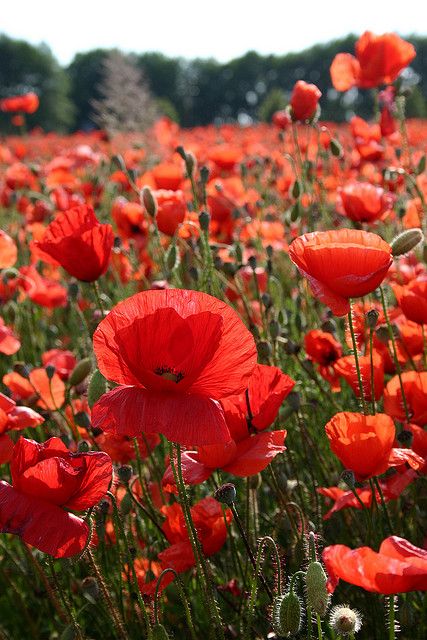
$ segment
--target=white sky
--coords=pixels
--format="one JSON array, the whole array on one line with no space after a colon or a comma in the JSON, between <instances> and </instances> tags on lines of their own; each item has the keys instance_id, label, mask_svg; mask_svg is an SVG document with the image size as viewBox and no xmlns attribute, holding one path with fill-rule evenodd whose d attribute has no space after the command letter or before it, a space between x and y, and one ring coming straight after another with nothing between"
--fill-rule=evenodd
<instances>
[{"instance_id":1,"label":"white sky","mask_svg":"<svg viewBox=\"0 0 427 640\"><path fill-rule=\"evenodd\" d=\"M71 61L75 53L97 48L117 47L125 51L160 51L169 56L198 57L214 57L220 61L227 61L252 49L264 54L272 53L279 54L301 50L318 42L323 42L346 35L351 32L359 34L368 29L376 33L395 31L403 35L413 34L427 35L427 0L61 0L4 0L0 5L0 31L12 37L24 39L35 44L46 42L60 62L65 65Z\"/></svg>"}]
</instances>

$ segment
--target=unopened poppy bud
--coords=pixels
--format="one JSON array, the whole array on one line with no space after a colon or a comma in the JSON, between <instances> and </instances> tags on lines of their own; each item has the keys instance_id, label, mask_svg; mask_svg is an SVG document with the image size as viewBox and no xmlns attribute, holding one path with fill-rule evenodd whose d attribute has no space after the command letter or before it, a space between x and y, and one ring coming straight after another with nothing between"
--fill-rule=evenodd
<instances>
[{"instance_id":1,"label":"unopened poppy bud","mask_svg":"<svg viewBox=\"0 0 427 640\"><path fill-rule=\"evenodd\" d=\"M226 504L230 506L235 502L237 493L236 494L236 489L234 484L230 483L226 483L219 487L214 493L214 497L218 502Z\"/></svg>"},{"instance_id":2,"label":"unopened poppy bud","mask_svg":"<svg viewBox=\"0 0 427 640\"><path fill-rule=\"evenodd\" d=\"M10 268L2 270L2 278L5 283L6 283L10 280L15 278L19 275L16 269Z\"/></svg>"},{"instance_id":3,"label":"unopened poppy bud","mask_svg":"<svg viewBox=\"0 0 427 640\"><path fill-rule=\"evenodd\" d=\"M13 369L14 371L23 377L28 379L29 377L30 370L26 364L22 362L18 362L14 364Z\"/></svg>"},{"instance_id":4,"label":"unopened poppy bud","mask_svg":"<svg viewBox=\"0 0 427 640\"><path fill-rule=\"evenodd\" d=\"M290 218L292 222L296 222L300 216L301 208L298 200L293 206L291 209Z\"/></svg>"},{"instance_id":5,"label":"unopened poppy bud","mask_svg":"<svg viewBox=\"0 0 427 640\"><path fill-rule=\"evenodd\" d=\"M100 397L108 391L107 381L98 369L93 374L90 380L88 388L88 393L87 395L89 407L93 407Z\"/></svg>"},{"instance_id":6,"label":"unopened poppy bud","mask_svg":"<svg viewBox=\"0 0 427 640\"><path fill-rule=\"evenodd\" d=\"M118 154L116 154L112 156L111 161L112 165L114 165L121 171L126 172L126 166L124 160L122 156Z\"/></svg>"},{"instance_id":7,"label":"unopened poppy bud","mask_svg":"<svg viewBox=\"0 0 427 640\"><path fill-rule=\"evenodd\" d=\"M78 444L77 449L79 453L87 453L89 450L90 452L90 443L86 440L80 440Z\"/></svg>"},{"instance_id":8,"label":"unopened poppy bud","mask_svg":"<svg viewBox=\"0 0 427 640\"><path fill-rule=\"evenodd\" d=\"M238 270L238 266L236 264L229 262L225 262L222 266L222 270L226 275L230 277L234 277L234 276Z\"/></svg>"},{"instance_id":9,"label":"unopened poppy bud","mask_svg":"<svg viewBox=\"0 0 427 640\"><path fill-rule=\"evenodd\" d=\"M255 270L257 266L257 261L256 257L252 255L248 259L248 265L253 269L251 270Z\"/></svg>"},{"instance_id":10,"label":"unopened poppy bud","mask_svg":"<svg viewBox=\"0 0 427 640\"><path fill-rule=\"evenodd\" d=\"M130 480L131 479L133 474L133 470L131 466L129 465L122 465L118 468L117 473L119 478L122 483L127 484Z\"/></svg>"},{"instance_id":11,"label":"unopened poppy bud","mask_svg":"<svg viewBox=\"0 0 427 640\"><path fill-rule=\"evenodd\" d=\"M239 243L235 243L234 246L234 250L237 262L241 263L243 259L243 254L242 245Z\"/></svg>"},{"instance_id":12,"label":"unopened poppy bud","mask_svg":"<svg viewBox=\"0 0 427 640\"><path fill-rule=\"evenodd\" d=\"M378 321L379 316L379 312L375 309L370 309L366 314L366 321L368 326L371 330L375 329L376 326Z\"/></svg>"},{"instance_id":13,"label":"unopened poppy bud","mask_svg":"<svg viewBox=\"0 0 427 640\"><path fill-rule=\"evenodd\" d=\"M292 589L287 593L274 599L272 607L272 625L276 634L281 637L288 637L296 635L300 630L302 613L300 600Z\"/></svg>"},{"instance_id":14,"label":"unopened poppy bud","mask_svg":"<svg viewBox=\"0 0 427 640\"><path fill-rule=\"evenodd\" d=\"M420 159L415 170L416 175L420 175L420 174L424 173L424 172L426 168L426 155L424 154Z\"/></svg>"},{"instance_id":15,"label":"unopened poppy bud","mask_svg":"<svg viewBox=\"0 0 427 640\"><path fill-rule=\"evenodd\" d=\"M258 354L260 358L268 358L272 355L272 350L271 346L268 342L264 341L260 341L257 345Z\"/></svg>"},{"instance_id":16,"label":"unopened poppy bud","mask_svg":"<svg viewBox=\"0 0 427 640\"><path fill-rule=\"evenodd\" d=\"M181 145L177 147L176 146L175 152L179 154L184 161L186 161L186 153L183 147Z\"/></svg>"},{"instance_id":17,"label":"unopened poppy bud","mask_svg":"<svg viewBox=\"0 0 427 640\"><path fill-rule=\"evenodd\" d=\"M320 616L322 617L326 614L330 601L330 595L326 587L327 581L328 580L327 575L321 563L317 561L309 564L305 575L306 589L306 596L307 606Z\"/></svg>"},{"instance_id":18,"label":"unopened poppy bud","mask_svg":"<svg viewBox=\"0 0 427 640\"><path fill-rule=\"evenodd\" d=\"M403 429L397 436L397 439L400 444L404 447L409 448L412 446L413 438L413 433L407 429Z\"/></svg>"},{"instance_id":19,"label":"unopened poppy bud","mask_svg":"<svg viewBox=\"0 0 427 640\"><path fill-rule=\"evenodd\" d=\"M322 323L321 328L324 331L332 334L336 332L337 328L335 321L331 319L329 319Z\"/></svg>"},{"instance_id":20,"label":"unopened poppy bud","mask_svg":"<svg viewBox=\"0 0 427 640\"><path fill-rule=\"evenodd\" d=\"M98 505L99 510L104 514L106 514L109 512L110 508L110 501L106 498L102 498Z\"/></svg>"},{"instance_id":21,"label":"unopened poppy bud","mask_svg":"<svg viewBox=\"0 0 427 640\"><path fill-rule=\"evenodd\" d=\"M271 338L274 340L280 335L281 330L281 326L279 322L275 320L271 320L269 324L269 330Z\"/></svg>"},{"instance_id":22,"label":"unopened poppy bud","mask_svg":"<svg viewBox=\"0 0 427 640\"><path fill-rule=\"evenodd\" d=\"M300 350L300 346L298 345L290 339L288 338L284 344L284 351L289 355L293 355L297 354Z\"/></svg>"},{"instance_id":23,"label":"unopened poppy bud","mask_svg":"<svg viewBox=\"0 0 427 640\"><path fill-rule=\"evenodd\" d=\"M335 633L343 637L355 634L360 630L362 624L360 615L358 611L351 609L346 605L337 605L330 611L329 623Z\"/></svg>"},{"instance_id":24,"label":"unopened poppy bud","mask_svg":"<svg viewBox=\"0 0 427 640\"><path fill-rule=\"evenodd\" d=\"M331 152L334 157L342 157L343 155L343 149L341 145L337 139L333 138L331 138L330 143L330 148Z\"/></svg>"},{"instance_id":25,"label":"unopened poppy bud","mask_svg":"<svg viewBox=\"0 0 427 640\"><path fill-rule=\"evenodd\" d=\"M397 257L408 253L415 248L418 244L422 242L424 238L423 232L418 228L413 228L406 230L397 236L391 243L392 253L393 257Z\"/></svg>"},{"instance_id":26,"label":"unopened poppy bud","mask_svg":"<svg viewBox=\"0 0 427 640\"><path fill-rule=\"evenodd\" d=\"M188 152L187 154L186 152L186 157L185 161L186 169L188 175L191 176L193 175L197 166L197 161L193 153L192 152Z\"/></svg>"},{"instance_id":27,"label":"unopened poppy bud","mask_svg":"<svg viewBox=\"0 0 427 640\"><path fill-rule=\"evenodd\" d=\"M79 286L77 282L71 282L68 286L68 294L70 299L74 301L77 300L79 293Z\"/></svg>"},{"instance_id":28,"label":"unopened poppy bud","mask_svg":"<svg viewBox=\"0 0 427 640\"><path fill-rule=\"evenodd\" d=\"M341 480L352 490L355 486L355 475L353 471L349 469L345 469L341 474Z\"/></svg>"},{"instance_id":29,"label":"unopened poppy bud","mask_svg":"<svg viewBox=\"0 0 427 640\"><path fill-rule=\"evenodd\" d=\"M114 239L113 243L113 247L116 249L120 249L122 246L122 240L119 236L115 236Z\"/></svg>"},{"instance_id":30,"label":"unopened poppy bud","mask_svg":"<svg viewBox=\"0 0 427 640\"><path fill-rule=\"evenodd\" d=\"M267 293L263 293L261 297L262 302L264 306L266 309L270 309L272 305L272 301L271 296Z\"/></svg>"},{"instance_id":31,"label":"unopened poppy bud","mask_svg":"<svg viewBox=\"0 0 427 640\"><path fill-rule=\"evenodd\" d=\"M96 601L99 597L100 592L99 587L98 581L93 576L89 576L84 578L81 584L82 590L84 595L90 600Z\"/></svg>"},{"instance_id":32,"label":"unopened poppy bud","mask_svg":"<svg viewBox=\"0 0 427 640\"><path fill-rule=\"evenodd\" d=\"M177 266L177 249L175 244L171 244L171 245L168 250L166 257L167 268L171 271Z\"/></svg>"},{"instance_id":33,"label":"unopened poppy bud","mask_svg":"<svg viewBox=\"0 0 427 640\"><path fill-rule=\"evenodd\" d=\"M87 412L83 411L78 411L74 416L74 421L77 426L87 429L91 427L91 421L89 416Z\"/></svg>"},{"instance_id":34,"label":"unopened poppy bud","mask_svg":"<svg viewBox=\"0 0 427 640\"><path fill-rule=\"evenodd\" d=\"M205 184L208 182L209 176L209 169L205 165L200 168L200 178L202 183Z\"/></svg>"},{"instance_id":35,"label":"unopened poppy bud","mask_svg":"<svg viewBox=\"0 0 427 640\"><path fill-rule=\"evenodd\" d=\"M209 230L210 218L210 214L206 211L202 211L199 215L199 221L200 227L203 231L207 232Z\"/></svg>"},{"instance_id":36,"label":"unopened poppy bud","mask_svg":"<svg viewBox=\"0 0 427 640\"><path fill-rule=\"evenodd\" d=\"M45 368L47 376L49 380L52 380L53 376L55 375L56 369L53 365L47 365Z\"/></svg>"},{"instance_id":37,"label":"unopened poppy bud","mask_svg":"<svg viewBox=\"0 0 427 640\"><path fill-rule=\"evenodd\" d=\"M69 380L70 386L75 386L81 383L88 376L91 371L92 367L92 362L91 358L84 358L76 364L70 376Z\"/></svg>"},{"instance_id":38,"label":"unopened poppy bud","mask_svg":"<svg viewBox=\"0 0 427 640\"><path fill-rule=\"evenodd\" d=\"M155 218L157 211L157 202L151 190L148 186L144 186L141 192L141 201L150 217Z\"/></svg>"},{"instance_id":39,"label":"unopened poppy bud","mask_svg":"<svg viewBox=\"0 0 427 640\"><path fill-rule=\"evenodd\" d=\"M388 344L389 338L389 333L387 327L383 326L382 326L375 330L376 337L384 344Z\"/></svg>"},{"instance_id":40,"label":"unopened poppy bud","mask_svg":"<svg viewBox=\"0 0 427 640\"><path fill-rule=\"evenodd\" d=\"M294 411L297 411L300 407L301 403L301 399L299 393L294 391L292 391L288 396L287 401L288 403Z\"/></svg>"},{"instance_id":41,"label":"unopened poppy bud","mask_svg":"<svg viewBox=\"0 0 427 640\"><path fill-rule=\"evenodd\" d=\"M292 196L296 199L300 196L301 192L301 185L299 181L300 180L295 180L295 181L292 188Z\"/></svg>"},{"instance_id":42,"label":"unopened poppy bud","mask_svg":"<svg viewBox=\"0 0 427 640\"><path fill-rule=\"evenodd\" d=\"M153 626L152 633L152 640L170 640L170 637L167 632L165 628L162 624L158 623Z\"/></svg>"}]
</instances>

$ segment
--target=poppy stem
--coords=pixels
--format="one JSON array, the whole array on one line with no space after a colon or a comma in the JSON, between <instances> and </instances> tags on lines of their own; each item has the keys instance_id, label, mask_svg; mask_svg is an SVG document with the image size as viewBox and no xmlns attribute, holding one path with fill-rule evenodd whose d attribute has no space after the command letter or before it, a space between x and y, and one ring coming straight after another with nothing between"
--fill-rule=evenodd
<instances>
[{"instance_id":1,"label":"poppy stem","mask_svg":"<svg viewBox=\"0 0 427 640\"><path fill-rule=\"evenodd\" d=\"M376 413L375 390L374 375L373 349L373 329L370 327L369 340L370 365L370 373L371 381L370 379L371 388L371 392L372 414L375 415Z\"/></svg>"},{"instance_id":2,"label":"poppy stem","mask_svg":"<svg viewBox=\"0 0 427 640\"><path fill-rule=\"evenodd\" d=\"M224 636L223 625L213 591L206 559L192 519L191 510L184 482L182 470L181 447L179 443L170 443L170 462L178 492L186 526L197 568L200 569L197 574L201 581L209 614L220 639L224 640Z\"/></svg>"},{"instance_id":3,"label":"poppy stem","mask_svg":"<svg viewBox=\"0 0 427 640\"><path fill-rule=\"evenodd\" d=\"M381 504L385 517L389 531L390 535L394 534L393 533L393 528L387 508L384 497L382 489L377 477L373 476L373 481L380 497Z\"/></svg>"},{"instance_id":4,"label":"poppy stem","mask_svg":"<svg viewBox=\"0 0 427 640\"><path fill-rule=\"evenodd\" d=\"M354 356L359 388L360 398L362 403L363 409L364 414L367 415L367 407L366 402L364 396L363 385L360 367L359 361L358 350L356 341L354 328L352 316L352 312L351 301L350 303L350 310L348 314L348 320L351 336Z\"/></svg>"},{"instance_id":5,"label":"poppy stem","mask_svg":"<svg viewBox=\"0 0 427 640\"><path fill-rule=\"evenodd\" d=\"M54 561L52 557L48 555L48 561L53 581L53 582L62 602L64 609L65 609L70 620L76 636L77 640L84 640L84 638L80 626L77 621L71 604L66 595L58 579L54 566Z\"/></svg>"},{"instance_id":6,"label":"poppy stem","mask_svg":"<svg viewBox=\"0 0 427 640\"><path fill-rule=\"evenodd\" d=\"M94 281L92 284L93 289L95 294L95 296L98 306L102 313L103 318L105 315L105 310L100 294L99 286L97 281Z\"/></svg>"},{"instance_id":7,"label":"poppy stem","mask_svg":"<svg viewBox=\"0 0 427 640\"><path fill-rule=\"evenodd\" d=\"M399 382L404 410L407 423L411 422L404 388L402 378L402 373L399 360L398 359L396 346L393 329L391 325L390 320L388 315L386 302L383 288L380 286L379 288L380 290L382 306L388 330L391 343L392 343L393 357Z\"/></svg>"},{"instance_id":8,"label":"poppy stem","mask_svg":"<svg viewBox=\"0 0 427 640\"><path fill-rule=\"evenodd\" d=\"M388 601L388 621L389 633L388 640L395 640L395 602L394 595L390 595Z\"/></svg>"},{"instance_id":9,"label":"poppy stem","mask_svg":"<svg viewBox=\"0 0 427 640\"><path fill-rule=\"evenodd\" d=\"M156 624L159 624L159 591L161 582L164 576L168 573L173 573L174 575L182 603L183 603L187 624L192 640L197 640L196 632L192 620L190 608L181 579L176 571L170 567L164 570L157 579L154 602L154 620Z\"/></svg>"},{"instance_id":10,"label":"poppy stem","mask_svg":"<svg viewBox=\"0 0 427 640\"><path fill-rule=\"evenodd\" d=\"M321 618L320 618L319 614L316 614L317 622L317 626L318 640L323 640L323 634L321 622Z\"/></svg>"}]
</instances>

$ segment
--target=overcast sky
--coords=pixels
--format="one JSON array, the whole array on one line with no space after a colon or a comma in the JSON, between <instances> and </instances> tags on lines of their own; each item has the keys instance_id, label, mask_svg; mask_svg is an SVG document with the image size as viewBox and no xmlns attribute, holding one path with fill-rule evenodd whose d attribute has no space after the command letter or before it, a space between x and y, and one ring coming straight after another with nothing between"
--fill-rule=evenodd
<instances>
[{"instance_id":1,"label":"overcast sky","mask_svg":"<svg viewBox=\"0 0 427 640\"><path fill-rule=\"evenodd\" d=\"M8 0L0 3L0 31L12 37L24 39L35 44L45 41L62 64L68 64L76 53L99 47L117 47L125 51L160 51L169 56L198 57L213 57L221 61L227 61L252 49L264 54L272 53L279 54L301 50L318 42L323 42L346 35L351 32L359 34L368 29L376 33L395 31L403 35L414 34L427 35L427 0L160 0L68 0L64 1L32 0Z\"/></svg>"}]
</instances>

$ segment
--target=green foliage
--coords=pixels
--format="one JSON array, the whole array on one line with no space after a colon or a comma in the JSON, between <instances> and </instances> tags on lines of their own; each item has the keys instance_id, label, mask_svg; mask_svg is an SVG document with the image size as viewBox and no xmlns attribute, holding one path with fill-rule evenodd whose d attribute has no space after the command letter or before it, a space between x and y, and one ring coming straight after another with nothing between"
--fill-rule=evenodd
<instances>
[{"instance_id":1,"label":"green foliage","mask_svg":"<svg viewBox=\"0 0 427 640\"><path fill-rule=\"evenodd\" d=\"M282 89L278 88L273 88L267 95L261 103L258 111L258 115L259 119L265 122L270 122L274 113L277 111L282 110L287 106L288 100L285 94Z\"/></svg>"}]
</instances>

